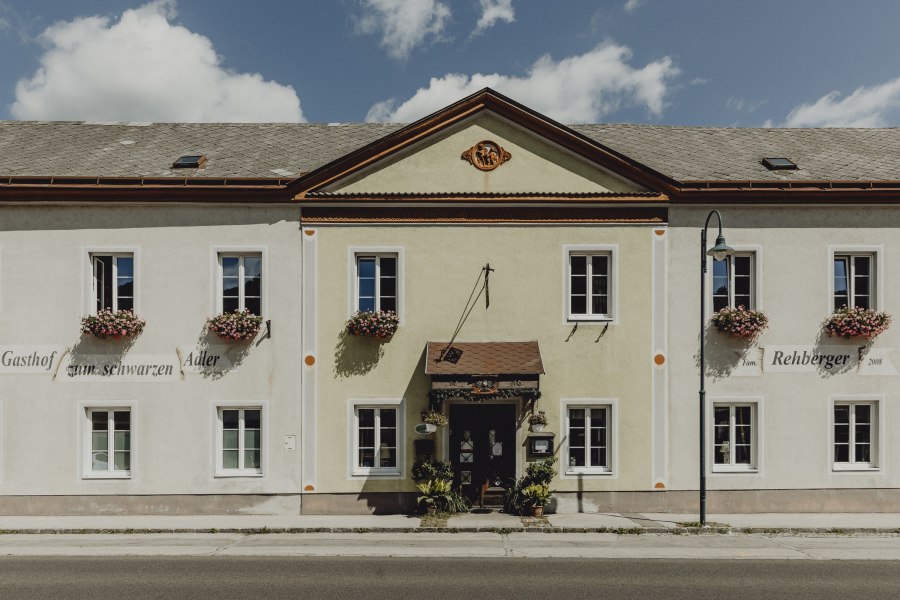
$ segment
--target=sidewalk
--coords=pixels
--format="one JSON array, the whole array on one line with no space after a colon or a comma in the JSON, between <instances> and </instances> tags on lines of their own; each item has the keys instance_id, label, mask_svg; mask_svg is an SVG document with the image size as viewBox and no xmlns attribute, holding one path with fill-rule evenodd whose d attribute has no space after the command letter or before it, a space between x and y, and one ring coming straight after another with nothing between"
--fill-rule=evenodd
<instances>
[{"instance_id":1,"label":"sidewalk","mask_svg":"<svg viewBox=\"0 0 900 600\"><path fill-rule=\"evenodd\" d=\"M502 513L463 514L450 517L444 527L423 527L419 516L401 515L310 515L286 516L246 515L210 515L188 516L160 515L47 516L0 516L0 533L207 533L214 532L251 534L268 533L408 533L473 532L613 533L624 534L697 533L702 531L682 524L697 523L697 514L639 513L598 513L552 514L543 519L524 518ZM709 533L769 533L900 534L900 513L762 513L758 514L708 514Z\"/></svg>"}]
</instances>

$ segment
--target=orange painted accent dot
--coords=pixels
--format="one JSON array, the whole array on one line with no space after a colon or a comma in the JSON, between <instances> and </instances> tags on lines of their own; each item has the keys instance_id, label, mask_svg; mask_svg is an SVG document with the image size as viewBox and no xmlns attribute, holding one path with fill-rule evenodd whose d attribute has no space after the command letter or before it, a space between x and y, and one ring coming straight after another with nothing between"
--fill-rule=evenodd
<instances>
[{"instance_id":1,"label":"orange painted accent dot","mask_svg":"<svg viewBox=\"0 0 900 600\"><path fill-rule=\"evenodd\" d=\"M666 359L665 359L664 355L660 354L656 354L654 358L654 360L655 364L659 365L663 365L664 364Z\"/></svg>"},{"instance_id":2,"label":"orange painted accent dot","mask_svg":"<svg viewBox=\"0 0 900 600\"><path fill-rule=\"evenodd\" d=\"M665 487L664 483L660 482L657 482L654 487L657 489L665 489Z\"/></svg>"},{"instance_id":3,"label":"orange painted accent dot","mask_svg":"<svg viewBox=\"0 0 900 600\"><path fill-rule=\"evenodd\" d=\"M655 229L655 234L659 236L665 235L666 231L667 230L658 229L656 231Z\"/></svg>"},{"instance_id":4,"label":"orange painted accent dot","mask_svg":"<svg viewBox=\"0 0 900 600\"><path fill-rule=\"evenodd\" d=\"M307 236L311 236L315 235L315 230L309 229L304 230L304 232Z\"/></svg>"},{"instance_id":5,"label":"orange painted accent dot","mask_svg":"<svg viewBox=\"0 0 900 600\"><path fill-rule=\"evenodd\" d=\"M309 366L313 366L314 365L316 361L315 357L311 355L307 355L304 360L305 364Z\"/></svg>"},{"instance_id":6,"label":"orange painted accent dot","mask_svg":"<svg viewBox=\"0 0 900 600\"><path fill-rule=\"evenodd\" d=\"M315 490L314 486L310 484L311 485L307 485L304 487L304 491L313 491Z\"/></svg>"}]
</instances>

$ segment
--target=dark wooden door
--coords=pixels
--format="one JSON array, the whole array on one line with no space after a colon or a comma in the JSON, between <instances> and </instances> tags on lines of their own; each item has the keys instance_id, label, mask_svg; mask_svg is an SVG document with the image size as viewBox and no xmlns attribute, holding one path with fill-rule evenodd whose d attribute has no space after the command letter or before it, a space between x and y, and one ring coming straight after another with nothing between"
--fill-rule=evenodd
<instances>
[{"instance_id":1,"label":"dark wooden door","mask_svg":"<svg viewBox=\"0 0 900 600\"><path fill-rule=\"evenodd\" d=\"M449 439L450 460L454 468L457 483L461 484L463 492L471 499L477 499L485 482L493 486L506 486L515 476L516 459L515 436L515 404L456 404L450 406Z\"/></svg>"}]
</instances>

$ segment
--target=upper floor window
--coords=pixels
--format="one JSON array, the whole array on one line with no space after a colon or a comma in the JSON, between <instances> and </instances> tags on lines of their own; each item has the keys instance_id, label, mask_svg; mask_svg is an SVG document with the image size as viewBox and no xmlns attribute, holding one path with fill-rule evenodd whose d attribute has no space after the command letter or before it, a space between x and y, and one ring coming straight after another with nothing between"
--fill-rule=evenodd
<instances>
[{"instance_id":1,"label":"upper floor window","mask_svg":"<svg viewBox=\"0 0 900 600\"><path fill-rule=\"evenodd\" d=\"M398 255L393 254L356 254L356 295L355 302L356 310L363 311L387 311L398 312Z\"/></svg>"},{"instance_id":2,"label":"upper floor window","mask_svg":"<svg viewBox=\"0 0 900 600\"><path fill-rule=\"evenodd\" d=\"M870 253L862 254L851 253L843 254L836 254L834 255L833 278L833 308L836 310L844 306L876 309L875 286L875 255Z\"/></svg>"},{"instance_id":3,"label":"upper floor window","mask_svg":"<svg viewBox=\"0 0 900 600\"><path fill-rule=\"evenodd\" d=\"M221 312L234 312L240 310L246 310L255 315L262 315L262 255L258 253L243 254L235 253L223 253L219 255L220 277L220 294Z\"/></svg>"},{"instance_id":4,"label":"upper floor window","mask_svg":"<svg viewBox=\"0 0 900 600\"><path fill-rule=\"evenodd\" d=\"M742 306L748 309L755 309L754 260L754 253L744 253L738 252L720 261L716 260L712 261L712 297L713 311L717 312L726 307L737 307Z\"/></svg>"},{"instance_id":5,"label":"upper floor window","mask_svg":"<svg viewBox=\"0 0 900 600\"><path fill-rule=\"evenodd\" d=\"M604 320L611 319L612 311L611 279L612 273L612 252L569 252L568 257L568 318L572 320L589 319Z\"/></svg>"},{"instance_id":6,"label":"upper floor window","mask_svg":"<svg viewBox=\"0 0 900 600\"><path fill-rule=\"evenodd\" d=\"M135 292L134 253L117 253L115 254L91 254L91 261L93 269L93 280L92 285L95 310L107 309L115 311L122 310L134 310L135 300Z\"/></svg>"}]
</instances>

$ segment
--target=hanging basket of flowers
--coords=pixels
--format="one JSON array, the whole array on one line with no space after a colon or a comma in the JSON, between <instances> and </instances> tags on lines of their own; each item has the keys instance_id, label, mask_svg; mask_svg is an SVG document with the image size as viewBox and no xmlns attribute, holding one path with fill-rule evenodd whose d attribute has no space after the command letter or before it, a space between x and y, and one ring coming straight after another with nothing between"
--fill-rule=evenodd
<instances>
[{"instance_id":1,"label":"hanging basket of flowers","mask_svg":"<svg viewBox=\"0 0 900 600\"><path fill-rule=\"evenodd\" d=\"M101 309L95 314L82 317L81 322L81 330L83 334L91 335L99 339L118 339L134 337L141 333L145 325L145 320L130 310L122 310L114 311L110 309Z\"/></svg>"},{"instance_id":2,"label":"hanging basket of flowers","mask_svg":"<svg viewBox=\"0 0 900 600\"><path fill-rule=\"evenodd\" d=\"M865 308L843 306L823 322L823 330L830 336L847 338L860 337L869 340L873 339L889 328L893 317L887 313Z\"/></svg>"},{"instance_id":3,"label":"hanging basket of flowers","mask_svg":"<svg viewBox=\"0 0 900 600\"><path fill-rule=\"evenodd\" d=\"M422 413L422 419L423 423L440 427L447 425L448 421L448 417L441 412L433 410L428 410Z\"/></svg>"},{"instance_id":4,"label":"hanging basket of flowers","mask_svg":"<svg viewBox=\"0 0 900 600\"><path fill-rule=\"evenodd\" d=\"M381 339L391 337L396 331L399 324L399 319L395 312L389 311L358 311L352 315L347 323L347 330L350 335L372 337Z\"/></svg>"},{"instance_id":5,"label":"hanging basket of flowers","mask_svg":"<svg viewBox=\"0 0 900 600\"><path fill-rule=\"evenodd\" d=\"M738 306L737 308L729 307L722 308L711 317L711 324L721 332L730 336L747 340L754 340L768 325L768 317L760 311Z\"/></svg>"},{"instance_id":6,"label":"hanging basket of flowers","mask_svg":"<svg viewBox=\"0 0 900 600\"><path fill-rule=\"evenodd\" d=\"M263 320L261 316L254 315L249 310L240 310L238 311L223 313L207 320L207 329L226 341L240 341L253 339L257 334L261 326Z\"/></svg>"}]
</instances>

